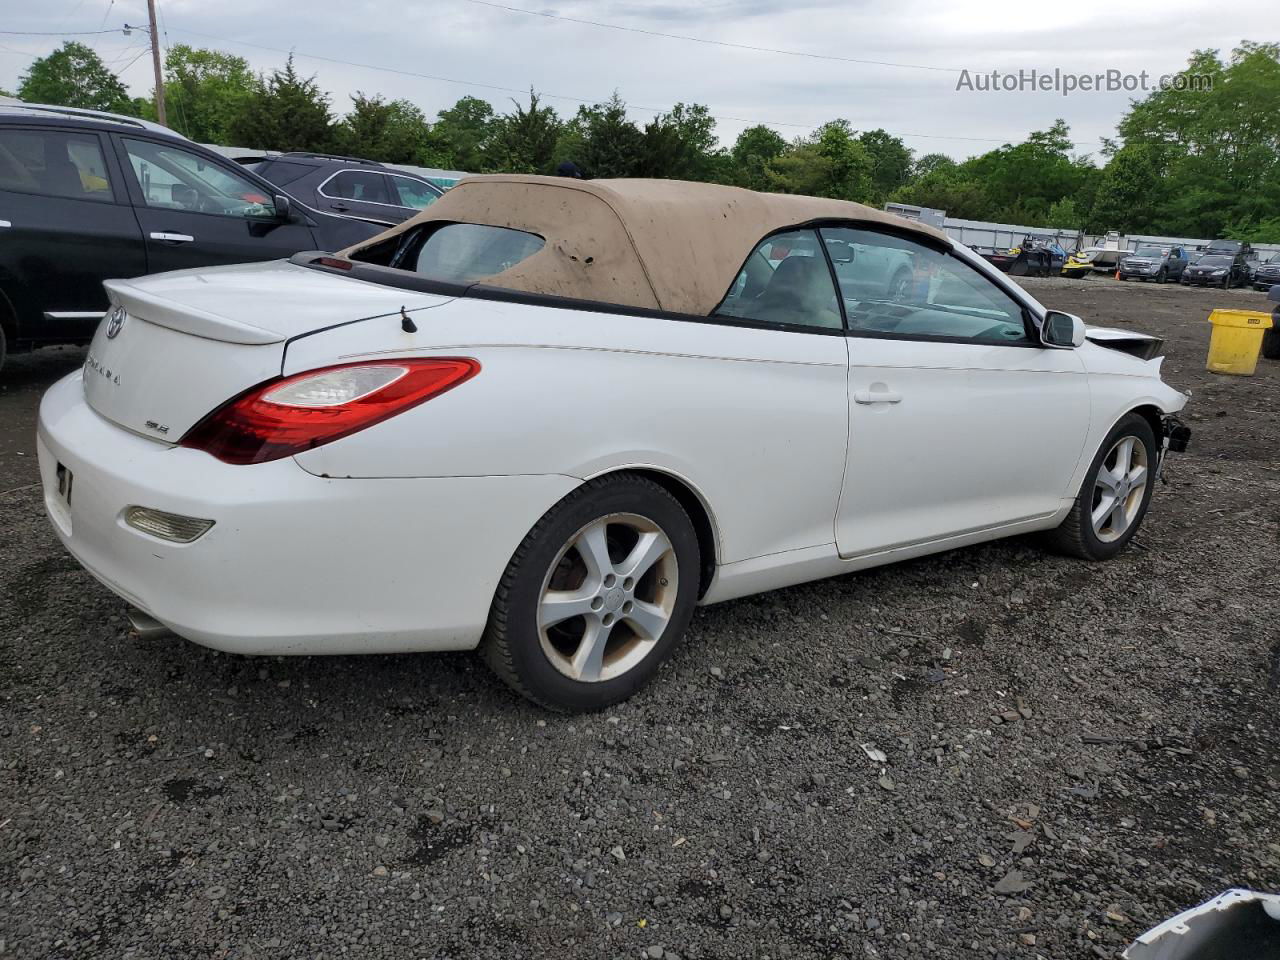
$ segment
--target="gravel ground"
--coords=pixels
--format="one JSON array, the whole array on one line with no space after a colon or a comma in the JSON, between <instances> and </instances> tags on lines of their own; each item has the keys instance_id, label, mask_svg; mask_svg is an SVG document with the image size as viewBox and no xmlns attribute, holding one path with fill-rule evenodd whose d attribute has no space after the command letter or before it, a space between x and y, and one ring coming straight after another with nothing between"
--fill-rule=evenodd
<instances>
[{"instance_id":1,"label":"gravel ground","mask_svg":"<svg viewBox=\"0 0 1280 960\"><path fill-rule=\"evenodd\" d=\"M1232 885L1280 889L1279 754L1274 735L1280 667L1278 512L1280 364L1264 362L1255 378L1217 378L1203 372L1208 310L1217 303L1264 306L1262 296L1092 281L1026 281L1040 299L1096 322L1158 332L1170 338L1166 379L1192 391L1193 451L1173 462L1137 544L1114 562L1096 566L1044 554L1031 539L1002 542L706 608L653 686L628 704L586 719L550 716L508 694L471 655L285 659L228 657L173 639L143 642L128 632L123 606L62 552L41 511L31 434L38 391L83 358L75 349L16 358L0 379L0 957L34 958L907 957L1115 957L1137 932Z\"/></svg>"}]
</instances>

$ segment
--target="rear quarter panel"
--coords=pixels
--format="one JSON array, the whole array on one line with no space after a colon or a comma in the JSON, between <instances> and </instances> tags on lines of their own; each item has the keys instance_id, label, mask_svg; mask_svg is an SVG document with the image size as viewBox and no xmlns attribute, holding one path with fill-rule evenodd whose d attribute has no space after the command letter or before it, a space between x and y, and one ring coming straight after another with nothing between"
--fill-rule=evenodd
<instances>
[{"instance_id":1,"label":"rear quarter panel","mask_svg":"<svg viewBox=\"0 0 1280 960\"><path fill-rule=\"evenodd\" d=\"M845 338L465 299L417 315L418 333L404 333L397 318L367 321L300 338L287 346L285 374L370 356L455 355L478 358L482 372L457 388L374 427L297 457L303 468L318 475L403 477L559 474L585 479L622 468L650 468L677 476L694 489L711 511L723 562L834 542L834 514L845 467L847 431Z\"/></svg>"}]
</instances>

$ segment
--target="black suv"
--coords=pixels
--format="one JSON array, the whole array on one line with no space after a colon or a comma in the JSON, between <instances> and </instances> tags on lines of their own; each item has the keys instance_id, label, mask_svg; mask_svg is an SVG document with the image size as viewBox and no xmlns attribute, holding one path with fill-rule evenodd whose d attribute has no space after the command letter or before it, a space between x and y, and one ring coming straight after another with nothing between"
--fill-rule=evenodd
<instances>
[{"instance_id":1,"label":"black suv","mask_svg":"<svg viewBox=\"0 0 1280 960\"><path fill-rule=\"evenodd\" d=\"M336 216L309 208L249 170L158 125L137 119L69 108L14 104L0 106L0 365L6 353L49 344L89 342L108 302L101 281L183 268L282 258L307 249L339 249L380 232L386 225Z\"/></svg>"},{"instance_id":2,"label":"black suv","mask_svg":"<svg viewBox=\"0 0 1280 960\"><path fill-rule=\"evenodd\" d=\"M236 158L238 162L280 187L287 187L292 194L319 209L341 215L381 221L389 225L398 224L433 203L443 194L442 189L422 177L369 160L330 154L291 152L279 155Z\"/></svg>"},{"instance_id":3,"label":"black suv","mask_svg":"<svg viewBox=\"0 0 1280 960\"><path fill-rule=\"evenodd\" d=\"M1280 253L1275 253L1267 260L1258 264L1255 268L1252 280L1254 287L1258 290L1267 291L1280 284Z\"/></svg>"}]
</instances>

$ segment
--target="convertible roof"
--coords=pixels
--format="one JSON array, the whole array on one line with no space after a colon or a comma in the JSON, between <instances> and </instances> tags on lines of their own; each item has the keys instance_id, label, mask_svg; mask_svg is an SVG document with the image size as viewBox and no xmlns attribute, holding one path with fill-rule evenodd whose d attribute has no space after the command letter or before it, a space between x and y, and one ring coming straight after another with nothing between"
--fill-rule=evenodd
<instances>
[{"instance_id":1,"label":"convertible roof","mask_svg":"<svg viewBox=\"0 0 1280 960\"><path fill-rule=\"evenodd\" d=\"M426 222L464 222L511 228L537 234L547 241L541 250L503 272L484 279L487 284L521 291L698 315L709 315L717 306L752 250L766 235L791 226L826 220L842 220L889 226L943 243L946 235L929 226L851 202L803 196L761 193L734 187L673 180L645 179L590 180L518 175L469 176L420 213L392 229L341 252L349 257Z\"/></svg>"}]
</instances>

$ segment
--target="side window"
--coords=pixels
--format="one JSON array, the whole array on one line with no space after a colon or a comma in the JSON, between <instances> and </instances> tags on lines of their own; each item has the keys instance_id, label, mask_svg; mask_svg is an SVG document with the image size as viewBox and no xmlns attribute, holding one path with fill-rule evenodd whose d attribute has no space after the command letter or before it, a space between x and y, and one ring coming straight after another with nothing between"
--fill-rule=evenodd
<instances>
[{"instance_id":1,"label":"side window","mask_svg":"<svg viewBox=\"0 0 1280 960\"><path fill-rule=\"evenodd\" d=\"M0 129L0 189L57 197L110 202L114 199L100 143L96 136L40 130Z\"/></svg>"},{"instance_id":2,"label":"side window","mask_svg":"<svg viewBox=\"0 0 1280 960\"><path fill-rule=\"evenodd\" d=\"M817 233L812 230L797 230L773 235L761 242L751 254L718 309L716 315L800 326L841 329L843 325L829 268L820 246Z\"/></svg>"},{"instance_id":3,"label":"side window","mask_svg":"<svg viewBox=\"0 0 1280 960\"><path fill-rule=\"evenodd\" d=\"M820 232L833 261L851 332L882 336L933 337L1005 344L1028 342L1021 305L985 276L962 260L900 237L857 228L822 228Z\"/></svg>"},{"instance_id":4,"label":"side window","mask_svg":"<svg viewBox=\"0 0 1280 960\"><path fill-rule=\"evenodd\" d=\"M124 138L123 143L147 207L260 219L274 217L274 202L257 184L202 156L168 144Z\"/></svg>"},{"instance_id":5,"label":"side window","mask_svg":"<svg viewBox=\"0 0 1280 960\"><path fill-rule=\"evenodd\" d=\"M335 175L323 184L320 190L321 194L332 199L340 199L387 204L393 203L388 193L385 177L381 174L363 171L343 171Z\"/></svg>"},{"instance_id":6,"label":"side window","mask_svg":"<svg viewBox=\"0 0 1280 960\"><path fill-rule=\"evenodd\" d=\"M417 209L423 209L432 204L439 198L440 194L433 190L429 184L411 178L394 175L390 175L389 179L398 195L398 201L400 205Z\"/></svg>"},{"instance_id":7,"label":"side window","mask_svg":"<svg viewBox=\"0 0 1280 960\"><path fill-rule=\"evenodd\" d=\"M402 265L432 279L463 283L477 282L504 272L542 249L545 243L542 237L524 231L487 225L464 223L446 223L433 230L421 229L415 242L416 252L411 248Z\"/></svg>"}]
</instances>

